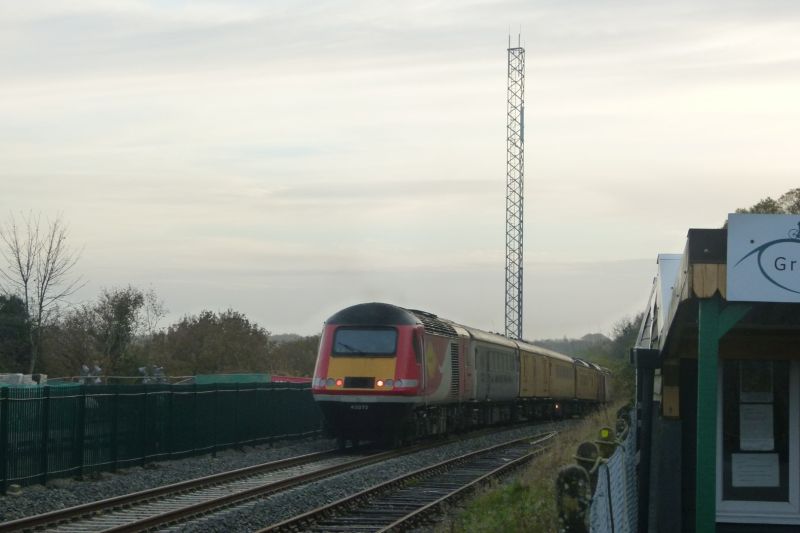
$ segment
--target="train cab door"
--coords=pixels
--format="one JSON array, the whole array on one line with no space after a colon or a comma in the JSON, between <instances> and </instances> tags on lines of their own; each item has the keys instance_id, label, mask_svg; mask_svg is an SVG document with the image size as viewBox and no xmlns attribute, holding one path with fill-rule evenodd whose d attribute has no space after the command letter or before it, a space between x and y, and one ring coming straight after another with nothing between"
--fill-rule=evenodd
<instances>
[{"instance_id":1,"label":"train cab door","mask_svg":"<svg viewBox=\"0 0 800 533\"><path fill-rule=\"evenodd\" d=\"M545 397L549 397L551 395L550 386L550 362L549 357L542 357L542 380L543 386L541 392L541 396Z\"/></svg>"},{"instance_id":2,"label":"train cab door","mask_svg":"<svg viewBox=\"0 0 800 533\"><path fill-rule=\"evenodd\" d=\"M492 357L493 355L491 351L487 349L484 356L485 366L486 399L491 399L493 392L493 372Z\"/></svg>"},{"instance_id":3,"label":"train cab door","mask_svg":"<svg viewBox=\"0 0 800 533\"><path fill-rule=\"evenodd\" d=\"M422 392L426 390L426 371L424 361L425 348L424 341L424 337L420 331L414 331L413 342L414 353L417 370L417 374L419 377L419 390L421 395L425 394Z\"/></svg>"},{"instance_id":4,"label":"train cab door","mask_svg":"<svg viewBox=\"0 0 800 533\"><path fill-rule=\"evenodd\" d=\"M475 367L477 385L474 396L477 401L485 401L489 396L489 375L488 354L485 348L475 343L473 344Z\"/></svg>"}]
</instances>

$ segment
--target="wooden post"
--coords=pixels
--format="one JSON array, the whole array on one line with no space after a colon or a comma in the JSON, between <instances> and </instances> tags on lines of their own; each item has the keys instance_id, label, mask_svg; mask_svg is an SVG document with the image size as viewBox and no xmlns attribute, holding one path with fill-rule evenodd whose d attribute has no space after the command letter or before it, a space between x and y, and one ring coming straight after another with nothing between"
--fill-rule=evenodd
<instances>
[{"instance_id":1,"label":"wooden post","mask_svg":"<svg viewBox=\"0 0 800 533\"><path fill-rule=\"evenodd\" d=\"M740 304L728 304L723 308L721 299L716 293L713 297L699 300L698 335L697 429L696 456L696 511L695 524L697 533L711 533L715 532L716 516L716 456L719 341L750 309L750 305Z\"/></svg>"}]
</instances>

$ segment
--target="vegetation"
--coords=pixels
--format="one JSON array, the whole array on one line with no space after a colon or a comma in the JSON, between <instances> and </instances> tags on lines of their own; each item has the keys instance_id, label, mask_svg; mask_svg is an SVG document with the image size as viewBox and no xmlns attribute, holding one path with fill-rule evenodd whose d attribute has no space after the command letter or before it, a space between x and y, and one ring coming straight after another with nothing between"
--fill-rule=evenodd
<instances>
[{"instance_id":1,"label":"vegetation","mask_svg":"<svg viewBox=\"0 0 800 533\"><path fill-rule=\"evenodd\" d=\"M0 279L7 287L5 292L18 298L22 303L27 318L28 350L27 373L34 373L43 338L42 332L58 315L58 305L77 290L80 285L80 279L73 276L72 271L79 257L67 244L68 232L65 224L59 218L43 224L41 217L30 213L19 222L12 216L6 224L0 226L0 255L5 262L0 262Z\"/></svg>"},{"instance_id":2,"label":"vegetation","mask_svg":"<svg viewBox=\"0 0 800 533\"><path fill-rule=\"evenodd\" d=\"M102 367L105 375L124 376L138 376L141 367L162 367L167 375L179 376L221 373L267 373L311 376L314 365L319 336L300 337L286 342L273 342L269 331L251 321L241 313L231 309L221 312L203 311L196 315L187 315L165 329L156 329L157 318L163 318L163 305L152 292L144 292L132 286L123 289L105 290L94 304L82 306L68 313L48 331L49 349L42 363L51 375L67 376L76 375L81 365Z\"/></svg>"},{"instance_id":3,"label":"vegetation","mask_svg":"<svg viewBox=\"0 0 800 533\"><path fill-rule=\"evenodd\" d=\"M531 341L533 344L561 353L586 360L598 357L610 357L612 349L612 341L608 336L598 333L591 333L583 336L577 339L565 337L561 339L543 339Z\"/></svg>"},{"instance_id":4,"label":"vegetation","mask_svg":"<svg viewBox=\"0 0 800 533\"><path fill-rule=\"evenodd\" d=\"M764 198L749 208L740 208L735 211L738 213L775 214L800 214L800 188L795 188L785 193L776 200L770 197Z\"/></svg>"},{"instance_id":5,"label":"vegetation","mask_svg":"<svg viewBox=\"0 0 800 533\"><path fill-rule=\"evenodd\" d=\"M296 339L272 343L269 353L270 367L274 373L288 375L310 376L313 372L320 340L320 335L301 337Z\"/></svg>"},{"instance_id":6,"label":"vegetation","mask_svg":"<svg viewBox=\"0 0 800 533\"><path fill-rule=\"evenodd\" d=\"M126 374L135 373L139 360L135 355L153 334L159 321L165 314L165 308L152 290L145 292L132 286L116 289L103 289L95 302L79 306L63 313L45 329L42 366L48 374L62 376L75 375L82 365L101 367L111 374Z\"/></svg>"},{"instance_id":7,"label":"vegetation","mask_svg":"<svg viewBox=\"0 0 800 533\"><path fill-rule=\"evenodd\" d=\"M599 333L594 333L585 335L579 339L573 339L565 337L561 339L544 339L532 341L537 345L578 358L593 361L614 359L627 361L629 357L629 350L633 345L637 336L643 313L640 313L633 317L625 317L621 319L613 326L611 338Z\"/></svg>"},{"instance_id":8,"label":"vegetation","mask_svg":"<svg viewBox=\"0 0 800 533\"><path fill-rule=\"evenodd\" d=\"M188 316L165 328L159 327L167 309L152 289L147 291L131 286L101 290L95 301L72 307L66 306L66 299L81 287L81 277L73 274L79 256L69 244L67 227L60 218L45 222L37 215L29 214L11 218L0 226L0 372L46 373L52 376L78 376L82 367L101 368L104 376L139 376L141 367L162 367L166 375L236 372L263 372L310 376L314 366L318 336L283 335L273 339L270 332L233 309L220 312L205 310L196 315Z\"/></svg>"},{"instance_id":9,"label":"vegetation","mask_svg":"<svg viewBox=\"0 0 800 533\"><path fill-rule=\"evenodd\" d=\"M13 295L7 296L0 295L0 368L25 368L31 350L30 345L29 322L24 303L19 297Z\"/></svg>"},{"instance_id":10,"label":"vegetation","mask_svg":"<svg viewBox=\"0 0 800 533\"><path fill-rule=\"evenodd\" d=\"M596 440L598 431L602 426L614 427L616 412L625 402L618 403L585 418L573 426L559 433L554 444L547 453L535 459L524 473L506 485L492 487L471 501L462 512L451 518L438 528L438 532L491 533L495 532L548 533L559 531L558 516L556 506L555 480L561 467L575 462L573 457L579 443Z\"/></svg>"}]
</instances>

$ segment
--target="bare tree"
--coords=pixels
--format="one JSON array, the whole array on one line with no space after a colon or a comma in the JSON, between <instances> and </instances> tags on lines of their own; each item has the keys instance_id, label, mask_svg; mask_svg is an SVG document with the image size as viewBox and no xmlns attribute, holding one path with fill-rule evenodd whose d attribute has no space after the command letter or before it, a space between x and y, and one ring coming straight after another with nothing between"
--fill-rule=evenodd
<instances>
[{"instance_id":1,"label":"bare tree","mask_svg":"<svg viewBox=\"0 0 800 533\"><path fill-rule=\"evenodd\" d=\"M58 308L58 304L82 286L80 277L73 277L71 272L80 255L67 246L68 229L59 217L42 225L41 216L30 213L22 216L20 224L12 214L9 221L0 227L0 250L5 264L0 264L0 278L4 283L3 291L19 296L24 303L30 324L30 349L29 372L34 373L41 345L42 328L49 322Z\"/></svg>"},{"instance_id":2,"label":"bare tree","mask_svg":"<svg viewBox=\"0 0 800 533\"><path fill-rule=\"evenodd\" d=\"M151 288L144 293L144 304L143 315L141 319L141 329L143 334L152 337L158 330L158 323L166 316L168 311L163 301L159 299L154 290Z\"/></svg>"}]
</instances>

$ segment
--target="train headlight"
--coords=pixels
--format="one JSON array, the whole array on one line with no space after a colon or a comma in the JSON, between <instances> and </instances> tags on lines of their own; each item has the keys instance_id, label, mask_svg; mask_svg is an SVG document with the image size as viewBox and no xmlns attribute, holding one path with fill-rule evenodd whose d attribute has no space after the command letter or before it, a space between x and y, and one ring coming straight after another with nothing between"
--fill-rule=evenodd
<instances>
[{"instance_id":1,"label":"train headlight","mask_svg":"<svg viewBox=\"0 0 800 533\"><path fill-rule=\"evenodd\" d=\"M387 379L385 382L385 386L388 388L392 387L393 385L393 380L391 379Z\"/></svg>"},{"instance_id":2,"label":"train headlight","mask_svg":"<svg viewBox=\"0 0 800 533\"><path fill-rule=\"evenodd\" d=\"M382 380L377 380L376 384L378 388L379 387L383 387L384 385L384 381Z\"/></svg>"},{"instance_id":3,"label":"train headlight","mask_svg":"<svg viewBox=\"0 0 800 533\"><path fill-rule=\"evenodd\" d=\"M343 381L340 377L339 379L336 379L335 384L340 387L343 385Z\"/></svg>"},{"instance_id":4,"label":"train headlight","mask_svg":"<svg viewBox=\"0 0 800 533\"><path fill-rule=\"evenodd\" d=\"M325 383L327 387L333 387L335 383L335 380L332 378L328 378Z\"/></svg>"}]
</instances>

